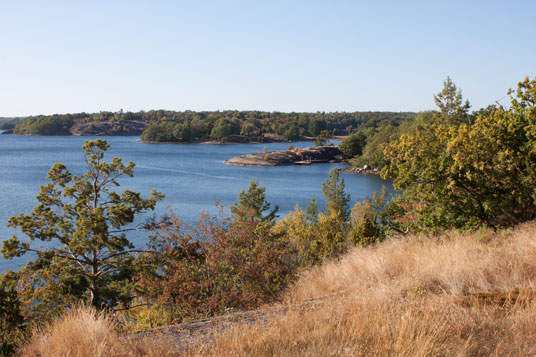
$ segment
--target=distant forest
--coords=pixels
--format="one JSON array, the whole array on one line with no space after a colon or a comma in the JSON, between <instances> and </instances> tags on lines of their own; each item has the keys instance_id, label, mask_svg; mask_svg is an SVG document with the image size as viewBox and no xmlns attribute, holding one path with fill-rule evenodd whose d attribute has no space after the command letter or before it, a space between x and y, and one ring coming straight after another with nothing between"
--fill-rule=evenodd
<instances>
[{"instance_id":1,"label":"distant forest","mask_svg":"<svg viewBox=\"0 0 536 357\"><path fill-rule=\"evenodd\" d=\"M12 129L24 118L16 117L0 117L0 130L8 130Z\"/></svg>"},{"instance_id":2,"label":"distant forest","mask_svg":"<svg viewBox=\"0 0 536 357\"><path fill-rule=\"evenodd\" d=\"M142 140L148 142L192 142L208 140L231 142L269 141L270 134L280 139L291 141L309 137L317 137L322 133L332 135L345 135L369 127L373 128L387 124L397 126L404 122L415 118L416 113L400 112L379 112L291 113L251 111L223 111L207 112L154 110L145 112L111 112L64 114L31 117L0 122L0 129L13 129L15 134L34 135L141 135Z\"/></svg>"}]
</instances>

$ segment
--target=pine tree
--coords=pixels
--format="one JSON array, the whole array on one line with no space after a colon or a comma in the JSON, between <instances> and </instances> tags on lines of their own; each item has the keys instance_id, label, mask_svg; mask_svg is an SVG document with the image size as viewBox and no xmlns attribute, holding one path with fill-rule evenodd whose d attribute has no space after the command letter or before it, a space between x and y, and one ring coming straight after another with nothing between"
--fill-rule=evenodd
<instances>
[{"instance_id":1,"label":"pine tree","mask_svg":"<svg viewBox=\"0 0 536 357\"><path fill-rule=\"evenodd\" d=\"M326 199L326 208L328 213L337 212L342 215L344 221L348 220L349 214L349 207L350 195L345 193L344 179L340 178L338 169L335 166L330 172L328 178L322 185L322 190L324 195Z\"/></svg>"},{"instance_id":2,"label":"pine tree","mask_svg":"<svg viewBox=\"0 0 536 357\"><path fill-rule=\"evenodd\" d=\"M164 196L153 190L150 198L142 198L139 193L127 190L120 194L110 190L110 186L119 186L118 179L124 176L133 177L134 163L124 164L120 158L113 158L111 162L104 162L104 153L110 146L105 140L85 141L83 148L88 171L80 176L73 176L62 163L56 163L47 174L48 184L41 186L37 199L39 203L30 214L22 214L10 218L8 226L20 228L30 241L19 241L15 235L3 242L2 255L7 259L21 256L29 252L35 253L36 259L30 262L22 269L34 282L32 289L39 303L58 303L58 299L82 300L98 308L114 308L118 303L128 304L132 298L133 278L135 274L134 253L138 252L127 238L126 233L143 227L131 226L137 214L154 209L156 204ZM34 248L31 243L36 240L51 243Z\"/></svg>"},{"instance_id":3,"label":"pine tree","mask_svg":"<svg viewBox=\"0 0 536 357\"><path fill-rule=\"evenodd\" d=\"M441 92L435 95L434 96L434 100L440 111L439 117L442 123L448 126L455 125L459 125L463 123L467 124L471 124L470 115L467 113L471 105L467 99L464 104L461 91L452 81L450 77L447 77L443 84L444 86Z\"/></svg>"},{"instance_id":4,"label":"pine tree","mask_svg":"<svg viewBox=\"0 0 536 357\"><path fill-rule=\"evenodd\" d=\"M277 205L270 211L270 203L266 201L265 186L259 186L257 180L252 180L246 192L243 188L239 194L239 198L235 205L230 207L231 212L236 216L241 215L245 217L252 215L257 217L261 217L264 221L273 223L277 217L278 207ZM264 214L267 210L268 213Z\"/></svg>"},{"instance_id":5,"label":"pine tree","mask_svg":"<svg viewBox=\"0 0 536 357\"><path fill-rule=\"evenodd\" d=\"M8 273L4 275L0 275L0 356L7 356L14 353L18 344L23 341L21 332L24 327L24 320L21 311L21 305L12 275L12 273Z\"/></svg>"},{"instance_id":6,"label":"pine tree","mask_svg":"<svg viewBox=\"0 0 536 357\"><path fill-rule=\"evenodd\" d=\"M318 222L318 213L319 215L318 205L315 197L312 197L310 201L306 206L305 211L307 218L308 222L314 223Z\"/></svg>"}]
</instances>

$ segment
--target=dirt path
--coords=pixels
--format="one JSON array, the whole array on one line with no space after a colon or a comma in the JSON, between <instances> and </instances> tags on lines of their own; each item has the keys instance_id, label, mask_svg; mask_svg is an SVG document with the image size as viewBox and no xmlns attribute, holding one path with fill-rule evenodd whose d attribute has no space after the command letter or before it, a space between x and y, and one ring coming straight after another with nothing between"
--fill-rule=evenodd
<instances>
[{"instance_id":1,"label":"dirt path","mask_svg":"<svg viewBox=\"0 0 536 357\"><path fill-rule=\"evenodd\" d=\"M124 338L135 341L148 338L163 339L170 341L178 346L180 350L185 350L208 344L212 342L216 334L221 334L231 330L233 326L248 324L268 324L271 319L285 315L289 310L293 309L306 310L314 308L320 304L329 296L344 294L344 291L330 294L312 299L297 305L290 305L278 304L256 310L241 312L237 312L215 317L145 330L130 334Z\"/></svg>"}]
</instances>

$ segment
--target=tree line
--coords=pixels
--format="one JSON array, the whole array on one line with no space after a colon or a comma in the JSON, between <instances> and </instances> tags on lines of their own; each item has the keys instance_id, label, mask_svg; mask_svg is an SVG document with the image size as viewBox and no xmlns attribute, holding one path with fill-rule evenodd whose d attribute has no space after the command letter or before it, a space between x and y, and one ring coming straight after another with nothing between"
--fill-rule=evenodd
<instances>
[{"instance_id":1,"label":"tree line","mask_svg":"<svg viewBox=\"0 0 536 357\"><path fill-rule=\"evenodd\" d=\"M250 111L222 111L208 112L152 110L136 112L112 112L61 114L34 117L3 123L7 127L14 128L14 133L30 135L70 135L74 124L93 123L109 123L119 126L134 122L139 122L145 124L146 128L141 135L142 141L153 142L190 142L206 140L229 141L237 140L260 141L265 141L264 134L269 133L276 134L287 140L295 140L305 137L315 137L324 131L344 135L356 130L363 125L376 126L381 122L394 123L413 118L415 113L378 112L294 113Z\"/></svg>"}]
</instances>

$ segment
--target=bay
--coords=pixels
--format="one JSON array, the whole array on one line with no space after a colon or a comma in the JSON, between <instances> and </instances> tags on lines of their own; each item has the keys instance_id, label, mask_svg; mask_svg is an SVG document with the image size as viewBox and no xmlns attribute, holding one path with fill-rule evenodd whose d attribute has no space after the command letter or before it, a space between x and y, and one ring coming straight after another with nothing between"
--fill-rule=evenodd
<instances>
[{"instance_id":1,"label":"bay","mask_svg":"<svg viewBox=\"0 0 536 357\"><path fill-rule=\"evenodd\" d=\"M252 179L257 179L260 184L266 187L267 200L274 205L279 205L279 214L281 218L298 205L304 207L314 195L322 209L324 205L321 186L334 166L342 167L342 164L318 164L306 166L254 167L231 166L224 164L225 160L238 155L262 151L266 145L268 151L288 149L289 143L212 145L208 144L147 144L139 142L139 137L117 137L98 137L107 140L111 146L105 155L108 161L115 156L123 158L124 162L133 161L136 165L134 178L123 178L117 191L128 189L140 192L146 197L153 188L165 194L165 199L158 204L156 214L162 214L171 209L188 223L195 224L201 212L217 213L215 202L219 200L226 209L236 201L240 190L247 187ZM10 216L31 212L37 203L35 198L41 185L46 183L45 175L55 162L63 162L73 174L82 174L85 170L84 156L81 147L85 140L94 140L96 137L60 136L34 136L0 135L0 242L16 233L20 239L26 239L20 232L6 226ZM390 194L394 192L391 182L378 177L343 173L347 192L351 194L351 205L385 186ZM0 273L10 269L18 269L28 260L29 256L9 260L0 259ZM148 232L135 232L128 236L137 247L145 247ZM294 142L292 146L303 148L312 146L312 142ZM38 245L43 243L33 242Z\"/></svg>"}]
</instances>

